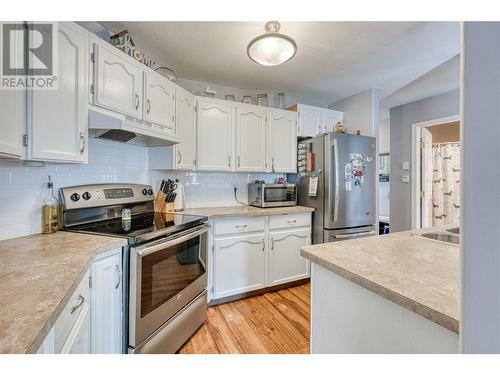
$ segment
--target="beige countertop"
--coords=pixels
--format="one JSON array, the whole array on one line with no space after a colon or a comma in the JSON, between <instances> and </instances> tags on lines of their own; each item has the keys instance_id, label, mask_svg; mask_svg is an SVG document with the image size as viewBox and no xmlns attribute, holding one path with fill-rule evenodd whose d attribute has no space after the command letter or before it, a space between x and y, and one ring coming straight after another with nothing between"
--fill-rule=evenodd
<instances>
[{"instance_id":1,"label":"beige countertop","mask_svg":"<svg viewBox=\"0 0 500 375\"><path fill-rule=\"evenodd\" d=\"M252 206L232 206L230 207L221 207L199 208L192 208L186 209L180 213L184 214L201 215L209 217L209 219L242 216L263 216L281 214L305 212L314 212L313 208L301 206L274 207L270 208L260 208Z\"/></svg>"},{"instance_id":2,"label":"beige countertop","mask_svg":"<svg viewBox=\"0 0 500 375\"><path fill-rule=\"evenodd\" d=\"M0 241L0 353L31 353L36 351L49 331L96 255L109 250L124 246L124 239L66 232L58 232L50 235L35 235Z\"/></svg>"},{"instance_id":3,"label":"beige countertop","mask_svg":"<svg viewBox=\"0 0 500 375\"><path fill-rule=\"evenodd\" d=\"M459 333L459 247L411 235L418 232L412 232L402 232L381 236L376 236L346 241L308 246L301 248L301 255L309 260L358 284L454 332Z\"/></svg>"}]
</instances>

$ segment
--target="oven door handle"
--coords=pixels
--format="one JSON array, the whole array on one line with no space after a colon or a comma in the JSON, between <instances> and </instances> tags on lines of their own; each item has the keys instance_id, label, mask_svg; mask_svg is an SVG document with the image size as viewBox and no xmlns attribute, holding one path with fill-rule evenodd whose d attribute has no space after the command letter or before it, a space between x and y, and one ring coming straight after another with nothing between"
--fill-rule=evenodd
<instances>
[{"instance_id":1,"label":"oven door handle","mask_svg":"<svg viewBox=\"0 0 500 375\"><path fill-rule=\"evenodd\" d=\"M143 257L165 249L166 246L173 246L181 243L201 235L209 231L209 225L205 224L198 229L187 234L183 236L171 238L168 237L163 240L154 243L150 245L146 245L142 248L137 248L137 254L139 257Z\"/></svg>"}]
</instances>

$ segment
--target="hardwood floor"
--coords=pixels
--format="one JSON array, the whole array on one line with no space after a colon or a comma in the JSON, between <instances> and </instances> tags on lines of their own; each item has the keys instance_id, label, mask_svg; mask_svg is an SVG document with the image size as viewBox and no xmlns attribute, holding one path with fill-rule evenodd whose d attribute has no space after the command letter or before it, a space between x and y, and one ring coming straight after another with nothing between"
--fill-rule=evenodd
<instances>
[{"instance_id":1,"label":"hardwood floor","mask_svg":"<svg viewBox=\"0 0 500 375\"><path fill-rule=\"evenodd\" d=\"M273 353L290 354L309 353L310 284L305 284L299 286L267 293L253 297L208 308L208 317L205 323L178 352L181 354L262 354Z\"/></svg>"}]
</instances>

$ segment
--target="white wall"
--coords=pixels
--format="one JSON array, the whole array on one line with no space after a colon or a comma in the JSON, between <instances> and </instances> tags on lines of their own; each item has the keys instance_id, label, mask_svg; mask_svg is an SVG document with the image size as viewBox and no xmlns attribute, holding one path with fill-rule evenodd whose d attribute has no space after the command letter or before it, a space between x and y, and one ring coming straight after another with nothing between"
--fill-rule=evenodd
<instances>
[{"instance_id":1,"label":"white wall","mask_svg":"<svg viewBox=\"0 0 500 375\"><path fill-rule=\"evenodd\" d=\"M330 109L336 110L344 112L344 124L349 133L355 133L359 129L362 135L373 136L378 137L379 130L379 101L377 89L370 89L357 94L337 102L329 105Z\"/></svg>"},{"instance_id":2,"label":"white wall","mask_svg":"<svg viewBox=\"0 0 500 375\"><path fill-rule=\"evenodd\" d=\"M147 169L147 148L100 140L89 139L89 163L84 165L72 164L49 165L42 167L29 167L17 162L0 161L0 240L41 232L41 212L42 200L46 196L48 175L52 176L56 198L59 187L86 184L119 182L138 183L149 183L149 177Z\"/></svg>"},{"instance_id":3,"label":"white wall","mask_svg":"<svg viewBox=\"0 0 500 375\"><path fill-rule=\"evenodd\" d=\"M460 323L461 341L464 353L500 353L500 183L500 113L499 109L500 97L500 48L498 44L500 29L500 22L465 22L462 27L461 109L463 118L461 126L462 136L462 210L461 214L462 250L462 307Z\"/></svg>"}]
</instances>

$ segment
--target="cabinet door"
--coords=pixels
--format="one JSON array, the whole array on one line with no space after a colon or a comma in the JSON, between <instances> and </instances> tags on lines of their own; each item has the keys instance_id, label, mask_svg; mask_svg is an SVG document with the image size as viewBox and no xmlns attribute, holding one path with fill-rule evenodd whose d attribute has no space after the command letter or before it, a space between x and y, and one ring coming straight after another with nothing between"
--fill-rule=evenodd
<instances>
[{"instance_id":1,"label":"cabinet door","mask_svg":"<svg viewBox=\"0 0 500 375\"><path fill-rule=\"evenodd\" d=\"M307 229L270 233L269 269L270 285L275 285L293 281L309 277L309 262L304 258L300 256L300 247L309 245L311 241L310 228Z\"/></svg>"},{"instance_id":2,"label":"cabinet door","mask_svg":"<svg viewBox=\"0 0 500 375\"><path fill-rule=\"evenodd\" d=\"M219 239L214 240L215 247L214 262L214 298L221 298L263 288L267 285L266 278L267 254L266 256L265 234L258 234Z\"/></svg>"},{"instance_id":3,"label":"cabinet door","mask_svg":"<svg viewBox=\"0 0 500 375\"><path fill-rule=\"evenodd\" d=\"M26 96L24 90L0 90L0 155L10 157L21 158L23 154L22 138L26 127L26 113L25 104ZM23 55L23 49L24 43L22 39L22 33L16 33L14 41L16 52L15 56L11 56L15 61L17 67ZM6 22L0 22L0 50L3 51L3 24Z\"/></svg>"},{"instance_id":4,"label":"cabinet door","mask_svg":"<svg viewBox=\"0 0 500 375\"><path fill-rule=\"evenodd\" d=\"M233 130L233 104L221 100L207 99L197 99L197 126L196 130L197 136L197 170L222 171L231 171L234 165L233 148L234 131Z\"/></svg>"},{"instance_id":5,"label":"cabinet door","mask_svg":"<svg viewBox=\"0 0 500 375\"><path fill-rule=\"evenodd\" d=\"M292 173L296 173L297 169L297 116L296 112L276 110L270 110L269 119L270 117L270 143L269 141L271 158L270 163L270 172Z\"/></svg>"},{"instance_id":6,"label":"cabinet door","mask_svg":"<svg viewBox=\"0 0 500 375\"><path fill-rule=\"evenodd\" d=\"M88 126L87 80L88 62L88 32L76 24L63 22L58 24L58 90L28 91L28 98L29 102L28 117L32 136L30 140L31 148L31 158L42 160L76 162L87 162Z\"/></svg>"},{"instance_id":7,"label":"cabinet door","mask_svg":"<svg viewBox=\"0 0 500 375\"><path fill-rule=\"evenodd\" d=\"M195 107L194 96L184 89L178 88L177 103L177 120L176 125L177 135L180 139L180 143L174 146L176 166L177 169L193 170L195 167L195 158L196 136L195 129L196 125L195 118Z\"/></svg>"},{"instance_id":8,"label":"cabinet door","mask_svg":"<svg viewBox=\"0 0 500 375\"><path fill-rule=\"evenodd\" d=\"M108 354L117 353L121 353L121 269L120 254L116 254L96 261L92 264L91 274L92 274L91 304L92 308L92 353Z\"/></svg>"},{"instance_id":9,"label":"cabinet door","mask_svg":"<svg viewBox=\"0 0 500 375\"><path fill-rule=\"evenodd\" d=\"M170 80L153 71L144 71L144 98L145 102L144 107L144 120L168 127L174 132L175 130L175 105L176 87Z\"/></svg>"},{"instance_id":10,"label":"cabinet door","mask_svg":"<svg viewBox=\"0 0 500 375\"><path fill-rule=\"evenodd\" d=\"M337 123L338 122L343 120L343 112L336 111L332 110L324 110L323 115L322 122L323 128L322 132L324 133L333 132L334 127Z\"/></svg>"},{"instance_id":11,"label":"cabinet door","mask_svg":"<svg viewBox=\"0 0 500 375\"><path fill-rule=\"evenodd\" d=\"M142 115L142 71L139 66L125 58L122 52L111 46L104 46L96 43L94 46L95 59L94 68L94 89L95 93L94 104L128 115L141 119Z\"/></svg>"},{"instance_id":12,"label":"cabinet door","mask_svg":"<svg viewBox=\"0 0 500 375\"><path fill-rule=\"evenodd\" d=\"M320 108L316 108L308 106L301 105L299 109L299 117L298 136L307 136L314 137L318 135L321 131L322 117L322 111Z\"/></svg>"},{"instance_id":13,"label":"cabinet door","mask_svg":"<svg viewBox=\"0 0 500 375\"><path fill-rule=\"evenodd\" d=\"M62 348L61 354L91 354L90 331L90 311L89 304L85 302L82 307L78 317L74 325L69 334L68 338Z\"/></svg>"},{"instance_id":14,"label":"cabinet door","mask_svg":"<svg viewBox=\"0 0 500 375\"><path fill-rule=\"evenodd\" d=\"M242 104L235 104L236 122L235 126L236 132L236 171L249 172L266 172L266 131L267 127L266 110L260 107Z\"/></svg>"}]
</instances>

